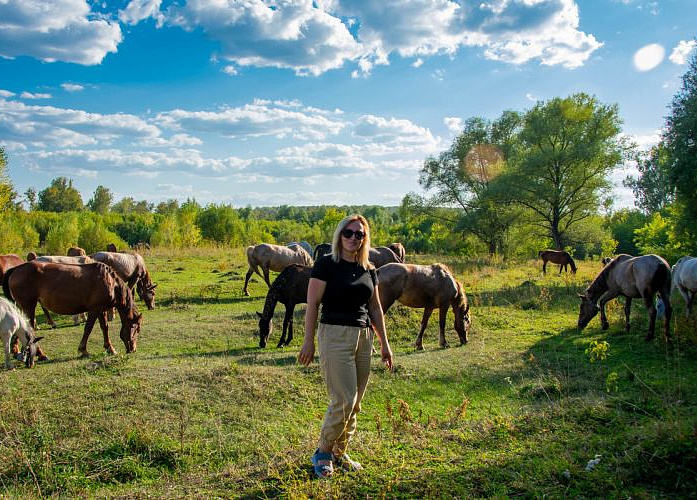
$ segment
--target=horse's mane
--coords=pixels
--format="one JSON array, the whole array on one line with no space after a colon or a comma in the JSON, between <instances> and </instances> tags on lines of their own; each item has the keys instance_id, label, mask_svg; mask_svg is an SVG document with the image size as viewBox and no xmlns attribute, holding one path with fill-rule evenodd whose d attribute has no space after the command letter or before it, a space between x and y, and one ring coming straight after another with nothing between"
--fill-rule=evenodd
<instances>
[{"instance_id":1,"label":"horse's mane","mask_svg":"<svg viewBox=\"0 0 697 500\"><path fill-rule=\"evenodd\" d=\"M112 267L100 262L95 262L96 267L99 277L103 279L106 282L111 284L114 292L114 297L117 305L123 308L131 306L133 301L130 290L126 284L115 272Z\"/></svg>"},{"instance_id":2,"label":"horse's mane","mask_svg":"<svg viewBox=\"0 0 697 500\"><path fill-rule=\"evenodd\" d=\"M626 260L626 258L631 258L631 256L625 254L621 254L609 262L606 266L602 268L600 272L586 290L586 294L596 290L600 290L604 291L608 289L608 277L618 264Z\"/></svg>"}]
</instances>

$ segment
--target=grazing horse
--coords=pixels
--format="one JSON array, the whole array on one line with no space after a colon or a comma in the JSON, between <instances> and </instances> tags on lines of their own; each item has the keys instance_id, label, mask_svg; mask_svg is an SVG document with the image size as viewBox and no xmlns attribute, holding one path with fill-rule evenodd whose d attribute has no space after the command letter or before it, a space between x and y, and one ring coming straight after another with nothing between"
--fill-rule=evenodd
<instances>
[{"instance_id":1,"label":"grazing horse","mask_svg":"<svg viewBox=\"0 0 697 500\"><path fill-rule=\"evenodd\" d=\"M286 245L290 247L297 245L304 249L310 255L312 255L313 251L313 249L309 242L303 240L299 242L291 242Z\"/></svg>"},{"instance_id":2,"label":"grazing horse","mask_svg":"<svg viewBox=\"0 0 697 500\"><path fill-rule=\"evenodd\" d=\"M153 283L146 267L143 257L138 254L134 254L115 252L98 252L90 256L96 261L106 264L112 268L121 279L125 281L130 289L133 290L134 286L137 293L144 302L149 310L155 309L155 289L158 285Z\"/></svg>"},{"instance_id":3,"label":"grazing horse","mask_svg":"<svg viewBox=\"0 0 697 500\"><path fill-rule=\"evenodd\" d=\"M79 247L70 247L67 251L67 256L86 256L86 254L85 250Z\"/></svg>"},{"instance_id":4,"label":"grazing horse","mask_svg":"<svg viewBox=\"0 0 697 500\"><path fill-rule=\"evenodd\" d=\"M391 249L387 247L382 246L380 247L374 247L370 248L369 253L369 261L372 262L375 268L379 268L389 263L402 263L399 258Z\"/></svg>"},{"instance_id":5,"label":"grazing horse","mask_svg":"<svg viewBox=\"0 0 697 500\"><path fill-rule=\"evenodd\" d=\"M289 265L294 264L301 264L309 266L313 266L313 261L309 254L302 247L298 246L288 247L270 244L259 244L259 245L247 247L246 251L249 268L246 274L243 292L245 296L249 296L248 287L249 280L254 272L263 277L266 283L270 288L269 271L279 272ZM259 270L260 266L264 275Z\"/></svg>"},{"instance_id":6,"label":"grazing horse","mask_svg":"<svg viewBox=\"0 0 697 500\"><path fill-rule=\"evenodd\" d=\"M573 259L569 253L565 251L551 250L543 250L539 251L538 255L543 261L543 273L546 274L546 266L548 261L560 265L559 274L561 274L562 270L567 271L567 265L571 266L571 272L575 274L577 270L577 268Z\"/></svg>"},{"instance_id":7,"label":"grazing horse","mask_svg":"<svg viewBox=\"0 0 697 500\"><path fill-rule=\"evenodd\" d=\"M11 302L5 298L0 297L0 338L3 342L5 355L5 368L9 371L12 367L10 362L11 352L10 346L12 337L17 335L23 346L23 356L26 367L30 368L34 366L38 347L37 342L44 337L35 338L34 331L25 315Z\"/></svg>"},{"instance_id":8,"label":"grazing horse","mask_svg":"<svg viewBox=\"0 0 697 500\"><path fill-rule=\"evenodd\" d=\"M258 313L259 321L260 347L265 348L269 336L273 329L272 322L275 306L279 302L285 305L285 313L283 323L283 330L277 346L279 348L283 345L289 345L293 337L293 315L295 306L300 303L307 303L307 291L312 267L298 264L292 264L284 269L274 281L268 291L262 313Z\"/></svg>"},{"instance_id":9,"label":"grazing horse","mask_svg":"<svg viewBox=\"0 0 697 500\"><path fill-rule=\"evenodd\" d=\"M313 258L315 261L324 256L332 253L332 247L330 243L319 243L315 248L313 254Z\"/></svg>"},{"instance_id":10,"label":"grazing horse","mask_svg":"<svg viewBox=\"0 0 697 500\"><path fill-rule=\"evenodd\" d=\"M83 264L92 263L96 261L83 254L82 255L70 256L40 256L30 260L41 262L47 262L76 265ZM52 328L58 327L55 323L48 310L42 306L42 308L47 321ZM85 313L81 313L81 314L73 316L73 322L75 325L79 324L81 320L86 320L87 317Z\"/></svg>"},{"instance_id":11,"label":"grazing horse","mask_svg":"<svg viewBox=\"0 0 697 500\"><path fill-rule=\"evenodd\" d=\"M59 314L76 314L87 311L88 317L78 351L83 357L89 355L87 351L87 341L96 320L98 320L104 337L104 348L110 353L116 353L108 335L107 310L114 307L118 310L121 320L120 335L127 353L136 352L138 335L140 331L142 315L138 313L130 289L109 266L98 262L81 265L71 265L31 261L9 270L3 282L3 289L6 296L12 297L33 325L36 304L39 300L47 308Z\"/></svg>"},{"instance_id":12,"label":"grazing horse","mask_svg":"<svg viewBox=\"0 0 697 500\"><path fill-rule=\"evenodd\" d=\"M389 245L388 246L389 249L392 250L399 259L400 262L403 263L405 262L405 258L406 252L404 247L401 243L397 242L396 242Z\"/></svg>"},{"instance_id":13,"label":"grazing horse","mask_svg":"<svg viewBox=\"0 0 697 500\"><path fill-rule=\"evenodd\" d=\"M665 307L665 315L664 332L666 338L670 340L670 321L672 310L670 303L671 277L671 270L666 261L661 257L653 254L636 257L623 254L613 259L607 266L603 268L584 293L579 295L581 301L578 322L578 328L583 329L596 314L600 311L602 329L606 330L609 326L605 313L605 304L610 300L620 295L626 296L626 300L624 309L626 332L630 331L630 315L632 298L643 298L649 314L649 329L645 341L653 340L657 310L654 304L654 296L658 293Z\"/></svg>"},{"instance_id":14,"label":"grazing horse","mask_svg":"<svg viewBox=\"0 0 697 500\"><path fill-rule=\"evenodd\" d=\"M449 347L445 337L445 324L448 307L452 307L454 315L454 327L459 337L461 346L468 342L468 332L471 322L470 308L461 284L455 278L444 264L420 265L389 263L377 270L379 296L383 311L385 313L396 300L408 307L417 308L424 308L420 331L415 341L415 347L419 350L423 350L423 334L434 309L439 307L439 326L440 332L439 343L442 348Z\"/></svg>"},{"instance_id":15,"label":"grazing horse","mask_svg":"<svg viewBox=\"0 0 697 500\"><path fill-rule=\"evenodd\" d=\"M697 292L697 258L689 256L684 256L678 260L672 268L672 289L677 288L684 299L686 303L686 317L692 313L692 308L695 296Z\"/></svg>"},{"instance_id":16,"label":"grazing horse","mask_svg":"<svg viewBox=\"0 0 697 500\"><path fill-rule=\"evenodd\" d=\"M6 255L0 255L0 283L2 280L5 272L11 268L24 263L24 260L16 254L8 254Z\"/></svg>"}]
</instances>

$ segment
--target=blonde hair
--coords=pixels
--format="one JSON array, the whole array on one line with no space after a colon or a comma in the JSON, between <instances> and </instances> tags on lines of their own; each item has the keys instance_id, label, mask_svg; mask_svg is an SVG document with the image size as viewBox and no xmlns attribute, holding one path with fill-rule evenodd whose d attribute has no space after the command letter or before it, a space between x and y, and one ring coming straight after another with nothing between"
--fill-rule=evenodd
<instances>
[{"instance_id":1,"label":"blonde hair","mask_svg":"<svg viewBox=\"0 0 697 500\"><path fill-rule=\"evenodd\" d=\"M368 222L363 215L355 214L346 217L339 222L335 230L332 240L332 260L338 263L341 259L342 242L341 244L341 234L348 224L357 221L362 224L365 235L357 252L356 261L359 265L365 269L373 267L369 260L369 251L371 246L370 241L370 228Z\"/></svg>"}]
</instances>

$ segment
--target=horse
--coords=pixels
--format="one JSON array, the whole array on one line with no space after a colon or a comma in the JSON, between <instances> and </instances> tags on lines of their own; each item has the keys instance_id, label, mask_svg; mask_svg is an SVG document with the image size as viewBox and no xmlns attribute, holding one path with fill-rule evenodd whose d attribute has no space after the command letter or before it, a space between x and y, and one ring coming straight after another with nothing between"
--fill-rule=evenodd
<instances>
[{"instance_id":1,"label":"horse","mask_svg":"<svg viewBox=\"0 0 697 500\"><path fill-rule=\"evenodd\" d=\"M382 246L380 247L374 247L370 248L369 253L369 261L372 262L376 269L381 267L389 263L402 263L399 258L391 249L387 247Z\"/></svg>"},{"instance_id":2,"label":"horse","mask_svg":"<svg viewBox=\"0 0 697 500\"><path fill-rule=\"evenodd\" d=\"M399 259L400 262L403 263L405 262L405 258L406 252L404 246L400 243L398 241L387 246L390 250L392 250Z\"/></svg>"},{"instance_id":3,"label":"horse","mask_svg":"<svg viewBox=\"0 0 697 500\"><path fill-rule=\"evenodd\" d=\"M689 256L682 256L672 268L672 290L677 288L684 299L686 303L686 316L689 317L692 312L692 308L695 296L697 292L697 258Z\"/></svg>"},{"instance_id":4,"label":"horse","mask_svg":"<svg viewBox=\"0 0 697 500\"><path fill-rule=\"evenodd\" d=\"M548 261L560 265L559 274L561 274L562 270L567 271L567 265L571 266L571 272L575 275L577 268L573 259L569 253L565 251L551 250L542 250L537 254L543 261L543 273L546 274L546 266Z\"/></svg>"},{"instance_id":5,"label":"horse","mask_svg":"<svg viewBox=\"0 0 697 500\"><path fill-rule=\"evenodd\" d=\"M442 348L448 347L445 335L445 324L448 308L452 307L454 315L454 326L460 341L460 346L468 343L468 333L471 323L471 317L469 305L462 286L454 277L448 268L444 264L420 265L393 263L389 263L377 269L379 297L383 311L385 313L396 300L410 308L424 308L421 327L414 344L417 350L423 350L423 335L434 308L439 308L439 343Z\"/></svg>"},{"instance_id":6,"label":"horse","mask_svg":"<svg viewBox=\"0 0 697 500\"><path fill-rule=\"evenodd\" d=\"M16 254L7 254L5 255L0 255L0 281L2 281L5 272L11 268L24 263L24 260Z\"/></svg>"},{"instance_id":7,"label":"horse","mask_svg":"<svg viewBox=\"0 0 697 500\"><path fill-rule=\"evenodd\" d=\"M109 252L117 252L117 248L115 244L113 243L109 243L108 245L107 243L106 251Z\"/></svg>"},{"instance_id":8,"label":"horse","mask_svg":"<svg viewBox=\"0 0 697 500\"><path fill-rule=\"evenodd\" d=\"M136 243L132 246L133 250L138 251L143 251L148 250L148 252L151 248L150 243L141 241Z\"/></svg>"},{"instance_id":9,"label":"horse","mask_svg":"<svg viewBox=\"0 0 697 500\"><path fill-rule=\"evenodd\" d=\"M658 309L654 305L654 297L657 292L665 307L664 333L666 338L670 340L670 319L672 311L670 303L671 279L671 270L667 263L662 257L651 254L637 257L621 254L615 258L606 266L600 272L586 290L584 294L578 294L581 301L577 327L582 330L596 314L600 311L601 324L603 331L610 327L605 314L605 303L621 294L627 298L624 307L626 332L630 331L630 319L631 303L633 298L643 298L649 314L649 329L645 340L650 342L654 337L655 323Z\"/></svg>"},{"instance_id":10,"label":"horse","mask_svg":"<svg viewBox=\"0 0 697 500\"><path fill-rule=\"evenodd\" d=\"M275 306L279 302L285 305L285 313L283 323L283 330L277 346L279 348L283 345L289 345L293 337L293 315L295 306L300 303L307 303L307 291L312 267L298 264L293 264L284 268L274 281L268 291L262 313L257 312L259 319L259 332L260 338L259 347L264 348L273 329L272 322Z\"/></svg>"},{"instance_id":11,"label":"horse","mask_svg":"<svg viewBox=\"0 0 697 500\"><path fill-rule=\"evenodd\" d=\"M36 338L34 334L34 330L26 317L15 305L4 297L0 297L0 338L3 342L5 355L5 368L8 370L13 369L10 362L11 350L10 346L12 337L17 335L22 344L23 348L22 353L26 368L33 368L37 354L38 343L43 337Z\"/></svg>"},{"instance_id":12,"label":"horse","mask_svg":"<svg viewBox=\"0 0 697 500\"><path fill-rule=\"evenodd\" d=\"M251 275L255 272L264 278L267 286L271 287L269 276L269 270L279 272L289 265L294 264L301 264L309 266L313 266L313 260L307 252L300 246L288 247L264 243L247 247L246 252L249 268L246 274L243 292L245 296L249 296L248 287L248 283ZM259 270L260 266L264 275Z\"/></svg>"},{"instance_id":13,"label":"horse","mask_svg":"<svg viewBox=\"0 0 697 500\"><path fill-rule=\"evenodd\" d=\"M313 258L315 261L324 256L332 253L332 247L330 243L319 243L315 248L313 254Z\"/></svg>"},{"instance_id":14,"label":"horse","mask_svg":"<svg viewBox=\"0 0 697 500\"><path fill-rule=\"evenodd\" d=\"M66 264L77 265L96 262L90 257L83 254L81 255L69 256L40 256L33 259L39 262L46 262ZM51 316L49 311L41 305L47 321L52 328L56 328L57 326ZM75 325L79 324L81 320L86 320L87 318L86 314L82 313L81 314L73 316L73 322Z\"/></svg>"},{"instance_id":15,"label":"horse","mask_svg":"<svg viewBox=\"0 0 697 500\"><path fill-rule=\"evenodd\" d=\"M605 257L601 259L602 268L603 267L604 267L612 261L612 257Z\"/></svg>"},{"instance_id":16,"label":"horse","mask_svg":"<svg viewBox=\"0 0 697 500\"><path fill-rule=\"evenodd\" d=\"M12 297L33 325L36 304L39 300L47 308L59 314L76 314L87 311L88 317L78 351L84 357L88 356L87 341L96 320L98 320L104 337L104 347L108 353L116 354L108 334L107 310L114 307L118 310L121 320L120 336L124 344L127 353L135 352L137 347L137 338L140 332L142 315L137 311L131 290L112 268L99 262L81 265L72 265L31 261L8 270L3 283L3 289L6 297Z\"/></svg>"},{"instance_id":17,"label":"horse","mask_svg":"<svg viewBox=\"0 0 697 500\"><path fill-rule=\"evenodd\" d=\"M295 242L291 242L286 245L289 247L293 247L291 246L297 245L304 249L308 254L312 255L313 251L313 249L309 242L302 240L304 241Z\"/></svg>"},{"instance_id":18,"label":"horse","mask_svg":"<svg viewBox=\"0 0 697 500\"><path fill-rule=\"evenodd\" d=\"M142 256L138 254L134 254L115 252L98 252L90 256L95 261L104 263L113 268L117 275L126 282L128 286L131 290L135 289L138 295L144 302L149 310L155 309L155 289L158 285L153 283L150 276Z\"/></svg>"},{"instance_id":19,"label":"horse","mask_svg":"<svg viewBox=\"0 0 697 500\"><path fill-rule=\"evenodd\" d=\"M79 247L70 247L67 251L66 255L69 256L86 256L86 254L85 250Z\"/></svg>"}]
</instances>

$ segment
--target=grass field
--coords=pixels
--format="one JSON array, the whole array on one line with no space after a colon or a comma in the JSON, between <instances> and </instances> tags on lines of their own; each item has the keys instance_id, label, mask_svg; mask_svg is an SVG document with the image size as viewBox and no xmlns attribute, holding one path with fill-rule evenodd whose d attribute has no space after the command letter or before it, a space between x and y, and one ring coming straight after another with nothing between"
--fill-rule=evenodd
<instances>
[{"instance_id":1,"label":"grass field","mask_svg":"<svg viewBox=\"0 0 697 500\"><path fill-rule=\"evenodd\" d=\"M92 357L80 360L76 355L82 329L61 316L58 329L48 330L40 315L42 345L52 361L0 374L0 497L68 496L106 497L510 497L687 497L697 492L697 320L685 318L682 299L674 295L673 343L643 341L647 322L645 308L635 300L631 333L624 333L622 306L614 300L609 306L610 329L602 332L597 318L581 333L577 331L578 297L600 268L599 262L581 262L577 276L542 275L540 262L505 263L429 256L414 256L413 263L446 262L465 286L474 316L469 345L438 349L436 313L424 337L425 351L416 352L411 345L418 330L422 311L396 306L387 313L387 329L395 355L396 371L388 373L376 357L351 453L366 469L355 475L340 474L327 482L313 479L309 458L315 446L327 400L317 362L306 369L295 364L303 332L304 306L295 310L296 337L287 348L276 349L283 308L277 309L269 348L258 349L256 311L261 311L267 287L257 276L250 286L251 298L241 294L246 269L242 250L201 249L186 251L154 251L144 256L158 286L157 309L145 312L137 353L126 356L118 335L119 319L111 323L112 341L119 355L103 355L101 333L96 327L88 344ZM446 335L452 346L458 344L449 312Z\"/></svg>"}]
</instances>

